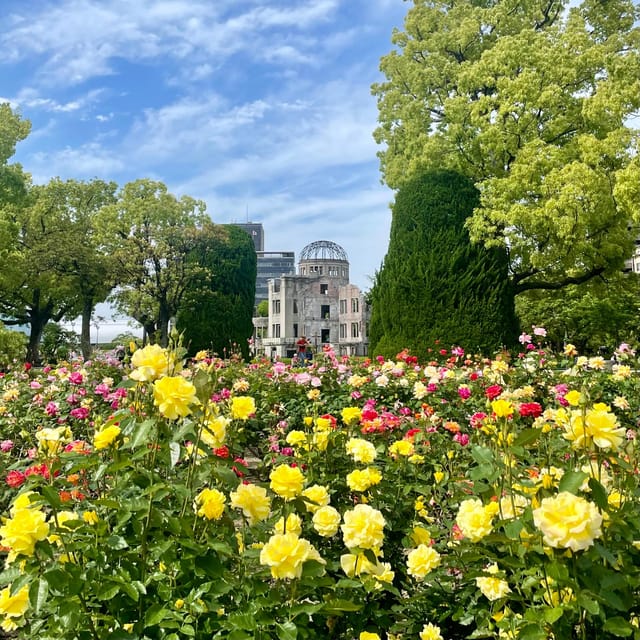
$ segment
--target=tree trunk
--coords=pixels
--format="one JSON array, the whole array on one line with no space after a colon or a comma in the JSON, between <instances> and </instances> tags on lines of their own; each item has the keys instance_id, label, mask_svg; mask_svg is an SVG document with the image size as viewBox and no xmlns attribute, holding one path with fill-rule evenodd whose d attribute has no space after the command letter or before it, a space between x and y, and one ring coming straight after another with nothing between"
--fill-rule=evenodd
<instances>
[{"instance_id":1,"label":"tree trunk","mask_svg":"<svg viewBox=\"0 0 640 640\"><path fill-rule=\"evenodd\" d=\"M84 360L89 360L91 356L92 350L90 335L91 317L94 307L92 298L88 297L83 300L81 333L81 349Z\"/></svg>"},{"instance_id":2,"label":"tree trunk","mask_svg":"<svg viewBox=\"0 0 640 640\"><path fill-rule=\"evenodd\" d=\"M170 316L168 310L161 306L159 311L158 318L158 324L159 342L161 346L166 348L168 346L169 330L169 326Z\"/></svg>"},{"instance_id":3,"label":"tree trunk","mask_svg":"<svg viewBox=\"0 0 640 640\"><path fill-rule=\"evenodd\" d=\"M44 314L38 314L32 313L30 320L30 332L26 355L26 361L36 366L40 366L41 362L39 348L43 332L49 320L49 316Z\"/></svg>"}]
</instances>

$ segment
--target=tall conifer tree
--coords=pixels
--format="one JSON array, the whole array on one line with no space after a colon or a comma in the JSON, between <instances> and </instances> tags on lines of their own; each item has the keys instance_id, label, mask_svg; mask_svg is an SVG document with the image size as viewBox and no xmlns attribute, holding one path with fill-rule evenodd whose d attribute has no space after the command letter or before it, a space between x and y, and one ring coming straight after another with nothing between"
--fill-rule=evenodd
<instances>
[{"instance_id":1,"label":"tall conifer tree","mask_svg":"<svg viewBox=\"0 0 640 640\"><path fill-rule=\"evenodd\" d=\"M371 352L391 357L406 347L417 355L424 355L427 348L437 341L446 347L456 344L468 349L489 353L514 342L517 331L513 288L508 276L508 258L502 248L487 248L471 244L465 222L478 204L478 192L470 180L455 172L442 170L422 173L409 180L398 192L394 203L389 248L372 290Z\"/></svg>"}]
</instances>

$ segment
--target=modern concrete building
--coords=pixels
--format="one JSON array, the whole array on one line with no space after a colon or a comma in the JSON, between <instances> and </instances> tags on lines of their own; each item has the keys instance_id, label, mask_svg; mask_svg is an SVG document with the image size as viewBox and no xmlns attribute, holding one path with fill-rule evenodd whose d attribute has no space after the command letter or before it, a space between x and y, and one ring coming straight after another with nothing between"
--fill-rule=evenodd
<instances>
[{"instance_id":1,"label":"modern concrete building","mask_svg":"<svg viewBox=\"0 0 640 640\"><path fill-rule=\"evenodd\" d=\"M370 313L364 295L357 286L349 283L349 264L346 252L338 245L329 241L317 241L306 246L301 252L298 267L298 274L282 275L268 281L269 315L265 326L264 319L256 319L256 351L272 357L293 357L297 352L297 341L306 336L312 353L320 351L324 346L330 346L338 355L366 355L368 346L368 324Z\"/></svg>"},{"instance_id":2,"label":"modern concrete building","mask_svg":"<svg viewBox=\"0 0 640 640\"><path fill-rule=\"evenodd\" d=\"M268 299L268 280L279 277L282 275L295 274L295 253L292 251L264 251L264 241L265 235L262 223L247 222L245 223L230 223L246 231L253 239L257 257L257 269L255 299L254 303L256 307L262 301Z\"/></svg>"}]
</instances>

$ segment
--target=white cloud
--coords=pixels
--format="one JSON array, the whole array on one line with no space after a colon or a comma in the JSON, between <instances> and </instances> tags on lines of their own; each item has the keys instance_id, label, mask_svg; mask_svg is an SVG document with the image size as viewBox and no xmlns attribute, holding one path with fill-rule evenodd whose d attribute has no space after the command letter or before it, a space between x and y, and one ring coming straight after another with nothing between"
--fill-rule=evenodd
<instances>
[{"instance_id":1,"label":"white cloud","mask_svg":"<svg viewBox=\"0 0 640 640\"><path fill-rule=\"evenodd\" d=\"M63 178L89 179L95 177L106 179L125 168L125 160L118 154L106 149L95 143L90 143L74 148L69 146L59 150L38 152L32 155L28 169L33 175L35 182L43 183L48 181L53 176L59 176Z\"/></svg>"}]
</instances>

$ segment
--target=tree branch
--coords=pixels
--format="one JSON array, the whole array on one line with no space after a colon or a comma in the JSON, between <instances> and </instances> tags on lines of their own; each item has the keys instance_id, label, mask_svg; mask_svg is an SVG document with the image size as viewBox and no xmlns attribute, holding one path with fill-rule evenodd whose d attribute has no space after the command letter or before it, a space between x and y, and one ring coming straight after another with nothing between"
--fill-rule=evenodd
<instances>
[{"instance_id":1,"label":"tree branch","mask_svg":"<svg viewBox=\"0 0 640 640\"><path fill-rule=\"evenodd\" d=\"M558 290L572 284L577 285L582 284L600 275L606 271L606 267L596 267L579 276L569 276L556 282L534 281L523 282L522 280L527 277L535 273L525 274L518 274L512 278L514 285L514 291L516 295L525 291L532 290Z\"/></svg>"}]
</instances>

